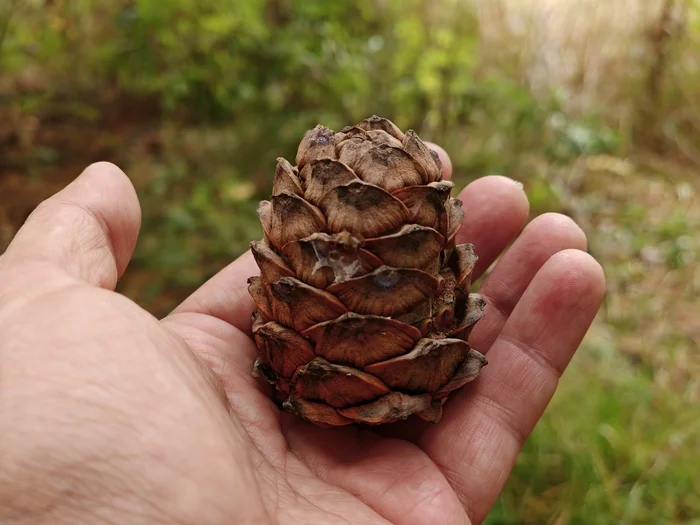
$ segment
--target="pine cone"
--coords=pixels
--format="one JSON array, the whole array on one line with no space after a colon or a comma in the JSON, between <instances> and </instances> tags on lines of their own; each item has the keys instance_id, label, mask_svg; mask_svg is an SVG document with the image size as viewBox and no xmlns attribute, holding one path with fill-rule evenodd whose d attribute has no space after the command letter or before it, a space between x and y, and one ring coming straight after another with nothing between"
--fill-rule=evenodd
<instances>
[{"instance_id":1,"label":"pine cone","mask_svg":"<svg viewBox=\"0 0 700 525\"><path fill-rule=\"evenodd\" d=\"M454 183L442 179L440 160L411 129L404 134L389 120L374 116L337 133L320 125L306 132L298 148L295 167L283 158L278 158L271 200L262 201L258 210L265 238L250 244L261 275L249 278L249 291L258 308L253 315L253 333L259 352L254 371L275 385L277 397L285 409L322 426L348 425L354 422L374 425L397 421L413 414L433 423L440 419L445 398L452 392L477 377L488 361L465 342L473 326L483 315L484 301L478 294L470 293L471 273L477 259L471 244L454 245L464 216L459 199L449 197Z\"/></svg>"}]
</instances>

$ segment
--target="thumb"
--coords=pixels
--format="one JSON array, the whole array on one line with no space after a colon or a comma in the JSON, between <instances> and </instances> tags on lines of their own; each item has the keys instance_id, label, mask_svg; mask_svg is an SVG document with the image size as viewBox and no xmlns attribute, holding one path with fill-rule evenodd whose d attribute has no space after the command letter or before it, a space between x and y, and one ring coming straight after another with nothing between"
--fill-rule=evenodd
<instances>
[{"instance_id":1,"label":"thumb","mask_svg":"<svg viewBox=\"0 0 700 525\"><path fill-rule=\"evenodd\" d=\"M90 284L113 290L128 264L135 248L141 221L141 212L135 189L126 175L113 164L102 162L91 165L75 180L64 189L38 205L21 228L8 248L5 255L7 264L21 264L27 261L43 260L54 264Z\"/></svg>"}]
</instances>

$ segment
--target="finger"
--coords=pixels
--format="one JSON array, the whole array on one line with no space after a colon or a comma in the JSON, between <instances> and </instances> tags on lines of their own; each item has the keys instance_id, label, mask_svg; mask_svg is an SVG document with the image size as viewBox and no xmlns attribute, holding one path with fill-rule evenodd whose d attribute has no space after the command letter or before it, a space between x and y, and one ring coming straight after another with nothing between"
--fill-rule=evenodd
<instances>
[{"instance_id":1,"label":"finger","mask_svg":"<svg viewBox=\"0 0 700 525\"><path fill-rule=\"evenodd\" d=\"M126 175L113 164L101 162L91 165L75 180L65 188L37 206L6 251L9 261L48 261L93 285L113 289L129 263L137 240L141 219L141 212L135 189Z\"/></svg>"},{"instance_id":2,"label":"finger","mask_svg":"<svg viewBox=\"0 0 700 525\"><path fill-rule=\"evenodd\" d=\"M507 177L491 175L475 180L460 193L459 198L463 203L465 214L463 225L457 236L457 244L472 243L479 258L473 272L473 278L477 279L496 259L522 229L526 222L529 212L529 203L521 184Z\"/></svg>"},{"instance_id":3,"label":"finger","mask_svg":"<svg viewBox=\"0 0 700 525\"><path fill-rule=\"evenodd\" d=\"M474 328L469 339L470 345L482 353L486 353L498 336L506 321L530 283L544 263L553 255L563 250L574 249L585 251L587 247L586 235L573 220L562 214L548 213L539 216L532 220L513 244L505 253L485 280L479 291L486 301L485 315Z\"/></svg>"},{"instance_id":4,"label":"finger","mask_svg":"<svg viewBox=\"0 0 700 525\"><path fill-rule=\"evenodd\" d=\"M482 520L502 489L524 441L529 435L554 394L558 381L591 324L602 302L605 286L603 271L598 263L586 253L576 250L565 250L551 257L539 271L517 305L490 351L489 362L482 375L470 388L466 388L445 405L444 415L439 425L427 429L419 441L420 445L439 466L459 495L470 518L477 523Z\"/></svg>"}]
</instances>

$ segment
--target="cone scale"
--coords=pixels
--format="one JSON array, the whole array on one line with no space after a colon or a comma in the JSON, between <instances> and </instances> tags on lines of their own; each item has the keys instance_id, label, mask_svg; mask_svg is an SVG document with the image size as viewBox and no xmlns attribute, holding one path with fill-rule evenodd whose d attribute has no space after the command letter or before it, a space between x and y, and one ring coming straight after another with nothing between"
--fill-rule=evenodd
<instances>
[{"instance_id":1,"label":"cone scale","mask_svg":"<svg viewBox=\"0 0 700 525\"><path fill-rule=\"evenodd\" d=\"M249 278L249 291L257 307L253 315L253 336L259 352L253 371L275 386L276 397L284 409L321 426L391 423L415 415L432 422L438 422L447 396L476 378L488 361L466 343L472 328L482 318L485 302L477 293L470 293L471 276L477 257L471 244L456 245L456 236L464 216L460 201L452 196L453 183L443 179L439 157L411 130L402 133L391 121L375 116L337 132L320 125L306 132L298 148L294 165L281 157L277 161L271 198L261 202L258 211L264 234L263 239L250 244L261 275Z\"/></svg>"}]
</instances>

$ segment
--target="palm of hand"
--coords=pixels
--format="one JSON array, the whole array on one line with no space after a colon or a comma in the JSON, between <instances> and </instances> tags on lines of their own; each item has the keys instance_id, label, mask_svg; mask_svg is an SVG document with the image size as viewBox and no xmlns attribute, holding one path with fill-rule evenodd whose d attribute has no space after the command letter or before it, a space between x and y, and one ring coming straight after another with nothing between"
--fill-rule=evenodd
<instances>
[{"instance_id":1,"label":"palm of hand","mask_svg":"<svg viewBox=\"0 0 700 525\"><path fill-rule=\"evenodd\" d=\"M122 457L125 446L142 461L129 463L128 470L143 521L153 523L164 514L182 523L247 523L460 524L481 522L499 494L522 444L551 398L558 379L589 326L601 302L604 285L599 266L585 252L585 236L568 218L548 214L533 221L504 255L481 289L488 303L487 316L473 332L470 343L491 360L480 379L452 397L438 426L412 421L377 429L349 427L322 429L278 411L261 382L250 375L256 350L249 337L251 304L244 281L257 270L249 254L236 261L191 296L169 316L159 321L110 289L128 262L136 237L138 210L133 192L123 175L110 166L96 165L34 215L1 261L7 269L30 253L44 255L37 271L49 272L41 296L60 297L61 313L28 345L40 353L62 338L75 342L67 352L54 358L76 362L74 381L107 386L90 396L96 414L107 406L130 418L115 427L121 438L87 442L97 455ZM527 204L520 188L505 178L487 177L470 185L460 196L469 212L461 240L474 243L481 259L476 271L481 273L519 232L527 214ZM92 248L79 254L70 246L36 248L35 227L61 211L68 222L82 224L81 237ZM29 304L33 315L19 318L29 322L59 307L44 300L39 307ZM40 354L47 367L52 361Z\"/></svg>"}]
</instances>

